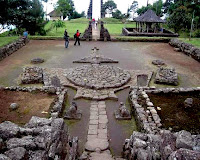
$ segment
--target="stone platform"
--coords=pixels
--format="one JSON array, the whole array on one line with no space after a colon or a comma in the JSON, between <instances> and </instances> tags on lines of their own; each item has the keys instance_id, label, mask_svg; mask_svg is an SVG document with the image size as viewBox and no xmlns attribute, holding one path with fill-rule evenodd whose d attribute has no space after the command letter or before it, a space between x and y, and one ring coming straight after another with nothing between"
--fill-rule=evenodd
<instances>
[{"instance_id":1,"label":"stone platform","mask_svg":"<svg viewBox=\"0 0 200 160\"><path fill-rule=\"evenodd\" d=\"M70 71L67 69L56 68L53 68L49 69L44 69L44 76L43 74L44 84L46 86L50 86L52 85L51 78L56 76L60 81L61 86L68 87L70 87L76 90L77 90L77 92L74 98L75 99L80 99L82 98L90 100L104 100L109 99L114 100L118 100L118 97L114 94L118 91L122 90L131 86L137 86L137 77L140 75L147 75L147 85L148 85L152 76L152 72L150 71L132 70L126 70L123 72L131 74L130 75L130 80L125 84L119 87L116 86L116 87L105 89L93 89L85 87L79 86L69 81L66 77L66 73Z\"/></svg>"}]
</instances>

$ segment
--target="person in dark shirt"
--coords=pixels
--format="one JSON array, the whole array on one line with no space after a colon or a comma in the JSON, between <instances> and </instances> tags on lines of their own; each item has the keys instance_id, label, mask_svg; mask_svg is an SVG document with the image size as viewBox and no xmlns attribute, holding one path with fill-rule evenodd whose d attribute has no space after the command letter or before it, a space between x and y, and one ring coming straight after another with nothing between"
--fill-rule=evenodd
<instances>
[{"instance_id":1,"label":"person in dark shirt","mask_svg":"<svg viewBox=\"0 0 200 160\"><path fill-rule=\"evenodd\" d=\"M78 29L75 35L74 34L75 41L74 45L76 45L77 41L80 47L80 36L81 34Z\"/></svg>"},{"instance_id":2,"label":"person in dark shirt","mask_svg":"<svg viewBox=\"0 0 200 160\"><path fill-rule=\"evenodd\" d=\"M69 38L67 30L65 30L64 34L65 44L65 48L68 48L69 42Z\"/></svg>"}]
</instances>

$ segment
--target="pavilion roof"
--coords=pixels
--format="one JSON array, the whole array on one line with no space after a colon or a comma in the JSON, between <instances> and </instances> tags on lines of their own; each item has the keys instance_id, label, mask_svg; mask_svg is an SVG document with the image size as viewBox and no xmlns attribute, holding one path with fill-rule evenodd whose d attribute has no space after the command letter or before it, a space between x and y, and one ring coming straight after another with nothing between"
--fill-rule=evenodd
<instances>
[{"instance_id":1,"label":"pavilion roof","mask_svg":"<svg viewBox=\"0 0 200 160\"><path fill-rule=\"evenodd\" d=\"M163 20L158 16L156 15L154 11L149 9L150 10L148 10L143 14L136 18L135 19L136 22L145 22L160 23L165 23L165 20Z\"/></svg>"},{"instance_id":2,"label":"pavilion roof","mask_svg":"<svg viewBox=\"0 0 200 160\"><path fill-rule=\"evenodd\" d=\"M48 15L51 17L59 17L63 15L61 13L56 11L57 10L55 10L51 11Z\"/></svg>"}]
</instances>

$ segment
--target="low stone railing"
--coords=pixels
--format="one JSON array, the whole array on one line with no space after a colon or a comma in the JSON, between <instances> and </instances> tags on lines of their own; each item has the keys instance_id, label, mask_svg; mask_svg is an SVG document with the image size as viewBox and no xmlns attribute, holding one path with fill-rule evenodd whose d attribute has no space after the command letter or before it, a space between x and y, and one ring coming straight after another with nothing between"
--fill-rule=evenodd
<instances>
[{"instance_id":1,"label":"low stone railing","mask_svg":"<svg viewBox=\"0 0 200 160\"><path fill-rule=\"evenodd\" d=\"M17 40L17 41L7 45L1 48L0 49L0 61L7 57L24 46L30 41L26 38L23 37Z\"/></svg>"},{"instance_id":2,"label":"low stone railing","mask_svg":"<svg viewBox=\"0 0 200 160\"><path fill-rule=\"evenodd\" d=\"M200 62L200 49L196 47L195 47L191 44L186 43L181 41L177 39L171 39L169 43L171 46L175 47L175 49L173 50L177 51L181 51L187 55L193 58L199 62Z\"/></svg>"}]
</instances>

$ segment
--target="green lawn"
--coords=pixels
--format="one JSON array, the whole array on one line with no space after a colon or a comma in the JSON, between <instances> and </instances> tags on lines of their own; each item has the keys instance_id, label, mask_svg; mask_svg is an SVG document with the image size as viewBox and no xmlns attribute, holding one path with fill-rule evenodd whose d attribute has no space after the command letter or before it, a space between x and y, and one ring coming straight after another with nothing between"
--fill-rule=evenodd
<instances>
[{"instance_id":1,"label":"green lawn","mask_svg":"<svg viewBox=\"0 0 200 160\"><path fill-rule=\"evenodd\" d=\"M119 24L105 24L105 28L107 28L111 36L118 36L122 34L122 28L125 27L131 27L131 28L135 27L136 24L135 23L121 24L123 23Z\"/></svg>"},{"instance_id":2,"label":"green lawn","mask_svg":"<svg viewBox=\"0 0 200 160\"><path fill-rule=\"evenodd\" d=\"M17 40L18 39L20 38L17 36L13 36L15 37L0 37L0 47L2 47Z\"/></svg>"},{"instance_id":3,"label":"green lawn","mask_svg":"<svg viewBox=\"0 0 200 160\"><path fill-rule=\"evenodd\" d=\"M73 36L76 32L78 30L83 34L85 30L88 26L88 24L89 20L84 18L79 18L81 19L76 19L68 21L65 21L65 27L61 28L58 28L57 32L55 28L51 29L52 21L50 21L46 24L45 29L46 30L50 30L47 32L47 36L62 36L64 35L64 31L66 28L70 37L74 37Z\"/></svg>"},{"instance_id":4,"label":"green lawn","mask_svg":"<svg viewBox=\"0 0 200 160\"><path fill-rule=\"evenodd\" d=\"M200 38L192 38L190 42L188 37L187 39L185 38L178 38L181 40L187 43L189 43L199 48L200 48Z\"/></svg>"}]
</instances>

